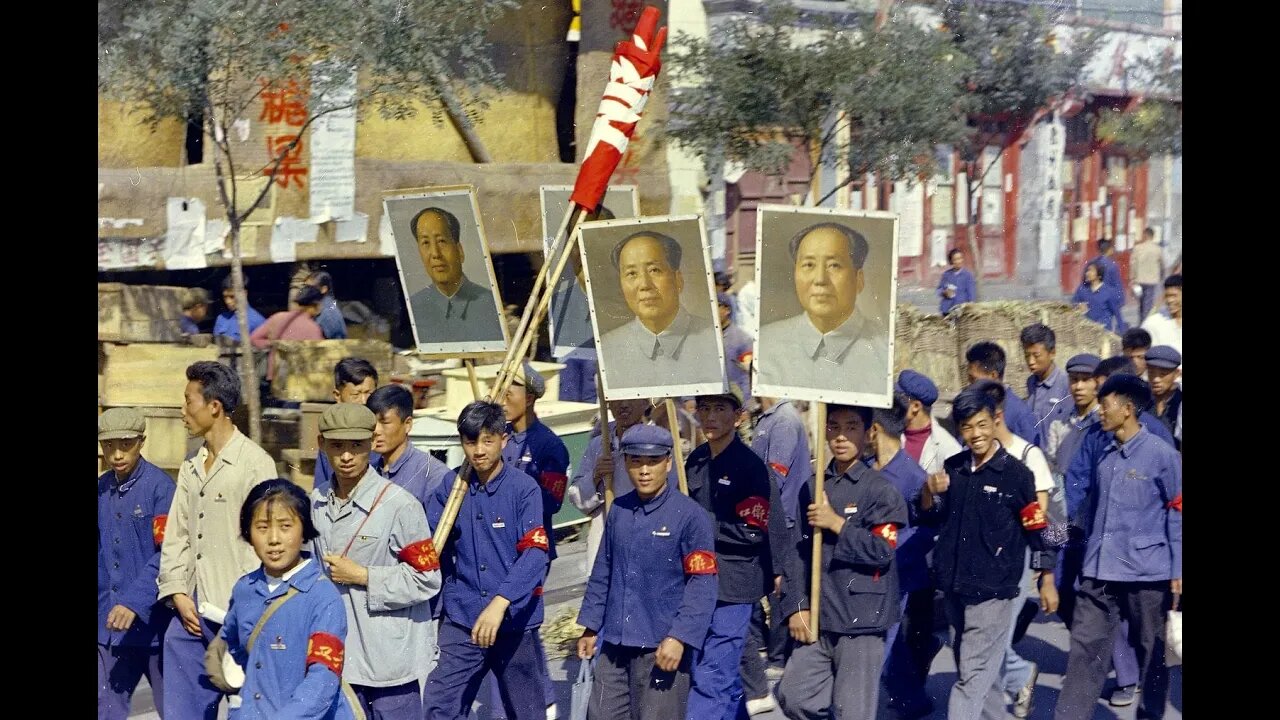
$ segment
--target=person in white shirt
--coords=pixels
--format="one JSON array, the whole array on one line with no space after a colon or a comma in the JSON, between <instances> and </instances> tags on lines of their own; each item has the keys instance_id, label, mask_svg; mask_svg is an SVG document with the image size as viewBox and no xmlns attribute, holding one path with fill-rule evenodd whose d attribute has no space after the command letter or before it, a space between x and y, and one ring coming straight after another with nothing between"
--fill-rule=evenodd
<instances>
[{"instance_id":1,"label":"person in white shirt","mask_svg":"<svg viewBox=\"0 0 1280 720\"><path fill-rule=\"evenodd\" d=\"M1183 355L1182 340L1182 275L1176 274L1165 278L1163 296L1165 307L1147 317L1141 326L1151 334L1152 346L1165 345L1172 347Z\"/></svg>"}]
</instances>

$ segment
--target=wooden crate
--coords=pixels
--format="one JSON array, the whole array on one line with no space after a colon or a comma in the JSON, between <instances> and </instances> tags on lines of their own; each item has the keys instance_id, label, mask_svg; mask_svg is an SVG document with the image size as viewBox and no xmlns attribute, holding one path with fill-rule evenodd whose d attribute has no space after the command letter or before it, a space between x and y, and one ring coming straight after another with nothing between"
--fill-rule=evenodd
<instances>
[{"instance_id":1,"label":"wooden crate","mask_svg":"<svg viewBox=\"0 0 1280 720\"><path fill-rule=\"evenodd\" d=\"M119 283L98 283L99 311L98 340L114 342L174 342L182 339L179 322L183 297L188 292L187 288L170 286L130 285Z\"/></svg>"},{"instance_id":2,"label":"wooden crate","mask_svg":"<svg viewBox=\"0 0 1280 720\"><path fill-rule=\"evenodd\" d=\"M333 400L333 368L341 359L354 356L365 359L373 364L381 378L390 378L392 365L392 346L383 340L340 340L300 341L277 341L276 346L276 360L278 371L272 385L272 394L278 399L299 402L323 402Z\"/></svg>"},{"instance_id":3,"label":"wooden crate","mask_svg":"<svg viewBox=\"0 0 1280 720\"><path fill-rule=\"evenodd\" d=\"M314 488L314 478L316 459L316 450L287 449L282 452L283 463L286 467L286 477L309 493Z\"/></svg>"},{"instance_id":4,"label":"wooden crate","mask_svg":"<svg viewBox=\"0 0 1280 720\"><path fill-rule=\"evenodd\" d=\"M326 403L312 402L303 402L301 406L301 418L299 428L299 448L304 451L318 451L317 441L319 420L324 411L334 403L330 402Z\"/></svg>"},{"instance_id":5,"label":"wooden crate","mask_svg":"<svg viewBox=\"0 0 1280 720\"><path fill-rule=\"evenodd\" d=\"M186 383L186 368L192 363L203 360L217 361L219 352L217 346L198 348L193 346L149 343L133 343L129 344L101 343L101 360L103 377L100 404L107 406L148 406L177 407L181 404Z\"/></svg>"}]
</instances>

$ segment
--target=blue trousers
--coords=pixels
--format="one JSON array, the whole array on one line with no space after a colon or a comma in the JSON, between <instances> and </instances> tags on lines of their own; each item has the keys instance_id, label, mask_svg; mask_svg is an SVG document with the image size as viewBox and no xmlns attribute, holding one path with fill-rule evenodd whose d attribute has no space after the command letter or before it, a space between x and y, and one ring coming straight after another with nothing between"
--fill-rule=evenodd
<instances>
[{"instance_id":1,"label":"blue trousers","mask_svg":"<svg viewBox=\"0 0 1280 720\"><path fill-rule=\"evenodd\" d=\"M471 641L470 630L445 618L441 623L439 638L440 657L437 665L428 678L425 692L427 720L454 720L468 716L485 675L492 671L496 678L502 707L508 720L545 720L544 689L545 663L540 664L534 646L537 628L521 632L500 632L493 646L483 649Z\"/></svg>"},{"instance_id":2,"label":"blue trousers","mask_svg":"<svg viewBox=\"0 0 1280 720\"><path fill-rule=\"evenodd\" d=\"M483 684L489 687L488 695L490 706L490 715L493 720L501 720L504 716L502 712L502 702L495 676L492 671L486 675ZM550 680L548 672L544 672L544 698L546 706L555 705L556 699L554 685ZM546 653L540 638L536 632L533 639L534 643L534 649L539 665L547 669Z\"/></svg>"},{"instance_id":3,"label":"blue trousers","mask_svg":"<svg viewBox=\"0 0 1280 720\"><path fill-rule=\"evenodd\" d=\"M222 626L200 617L202 637L192 636L183 626L180 616L175 614L166 632L163 645L163 660L165 671L163 678L163 716L168 720L216 720L218 705L224 695L210 683L204 669L204 652Z\"/></svg>"},{"instance_id":4,"label":"blue trousers","mask_svg":"<svg viewBox=\"0 0 1280 720\"><path fill-rule=\"evenodd\" d=\"M368 720L421 720L423 715L421 686L417 680L402 684L388 687L376 687L360 685L352 685L352 690L358 699Z\"/></svg>"},{"instance_id":5,"label":"blue trousers","mask_svg":"<svg viewBox=\"0 0 1280 720\"><path fill-rule=\"evenodd\" d=\"M735 720L743 697L741 678L739 671L747 629L753 607L752 603L730 603L718 602L714 611L709 629L702 648L694 652L687 720Z\"/></svg>"},{"instance_id":6,"label":"blue trousers","mask_svg":"<svg viewBox=\"0 0 1280 720\"><path fill-rule=\"evenodd\" d=\"M152 689L156 708L163 710L163 692L161 647L110 647L98 644L98 720L124 720L128 717L132 696L142 676L146 676Z\"/></svg>"}]
</instances>

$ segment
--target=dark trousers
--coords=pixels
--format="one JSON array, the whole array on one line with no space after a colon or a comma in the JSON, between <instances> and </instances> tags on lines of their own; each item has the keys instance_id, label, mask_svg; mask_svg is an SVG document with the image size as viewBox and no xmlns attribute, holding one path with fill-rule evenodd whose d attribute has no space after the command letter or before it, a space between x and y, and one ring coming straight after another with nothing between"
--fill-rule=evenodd
<instances>
[{"instance_id":1,"label":"dark trousers","mask_svg":"<svg viewBox=\"0 0 1280 720\"><path fill-rule=\"evenodd\" d=\"M934 636L935 616L934 591L931 587L907 593L902 621L889 634L887 657L883 673L883 681L891 703L896 707L915 708L931 704L924 688L934 658L944 644Z\"/></svg>"},{"instance_id":2,"label":"dark trousers","mask_svg":"<svg viewBox=\"0 0 1280 720\"><path fill-rule=\"evenodd\" d=\"M1085 577L1081 582L1071 630L1071 644L1062 689L1054 716L1054 720L1088 720L1094 716L1095 707L1111 665L1113 634L1123 614L1127 615L1130 625L1130 641L1136 650L1143 685L1137 717L1157 720L1164 717L1168 688L1168 671L1165 665L1164 621L1171 599L1169 582L1107 582Z\"/></svg>"},{"instance_id":3,"label":"dark trousers","mask_svg":"<svg viewBox=\"0 0 1280 720\"><path fill-rule=\"evenodd\" d=\"M676 671L668 672L658 669L655 664L656 650L621 646L603 642L596 665L587 714L588 720L677 720L686 716L690 687L691 648L686 647Z\"/></svg>"},{"instance_id":4,"label":"dark trousers","mask_svg":"<svg viewBox=\"0 0 1280 720\"><path fill-rule=\"evenodd\" d=\"M210 683L204 669L204 652L222 626L200 617L202 636L196 637L187 632L179 616L175 614L167 630L163 644L163 659L165 671L163 678L163 716L168 720L216 720L218 705L224 695Z\"/></svg>"},{"instance_id":5,"label":"dark trousers","mask_svg":"<svg viewBox=\"0 0 1280 720\"><path fill-rule=\"evenodd\" d=\"M1152 284L1139 284L1142 289L1142 294L1140 300L1140 313L1138 322L1139 326L1151 311L1155 303L1158 285Z\"/></svg>"},{"instance_id":6,"label":"dark trousers","mask_svg":"<svg viewBox=\"0 0 1280 720\"><path fill-rule=\"evenodd\" d=\"M142 676L146 676L152 689L156 708L163 710L162 654L160 647L110 647L99 644L98 649L98 720L123 720L128 717L132 696Z\"/></svg>"},{"instance_id":7,"label":"dark trousers","mask_svg":"<svg viewBox=\"0 0 1280 720\"><path fill-rule=\"evenodd\" d=\"M753 606L740 666L740 670L743 692L743 701L764 698L770 693L766 673L766 663L759 650L766 645L766 638L771 637L770 630L766 624L762 601Z\"/></svg>"},{"instance_id":8,"label":"dark trousers","mask_svg":"<svg viewBox=\"0 0 1280 720\"><path fill-rule=\"evenodd\" d=\"M1058 555L1055 577L1059 598L1058 616L1069 630L1072 626L1078 588L1081 575L1085 548L1083 542L1074 539L1063 545Z\"/></svg>"},{"instance_id":9,"label":"dark trousers","mask_svg":"<svg viewBox=\"0 0 1280 720\"><path fill-rule=\"evenodd\" d=\"M784 667L793 647L793 642L788 626L787 619L783 614L783 608L779 594L775 593L769 596L770 609L769 626L767 637L767 653L768 665L780 668Z\"/></svg>"},{"instance_id":10,"label":"dark trousers","mask_svg":"<svg viewBox=\"0 0 1280 720\"><path fill-rule=\"evenodd\" d=\"M511 720L545 720L543 685L546 668L538 663L534 645L537 628L521 632L499 632L495 644L488 648L482 648L472 642L469 630L446 619L441 622L438 645L440 649L439 662L428 678L425 692L427 720L454 720L468 716L485 675L492 670L496 677L502 704L507 718Z\"/></svg>"},{"instance_id":11,"label":"dark trousers","mask_svg":"<svg viewBox=\"0 0 1280 720\"><path fill-rule=\"evenodd\" d=\"M386 687L376 687L360 685L350 685L360 703L368 720L420 720L423 715L421 685L415 680L404 684Z\"/></svg>"},{"instance_id":12,"label":"dark trousers","mask_svg":"<svg viewBox=\"0 0 1280 720\"><path fill-rule=\"evenodd\" d=\"M494 673L490 672L486 676L482 684L482 695L485 685L489 688L487 694L489 698L491 719L496 720L502 720L505 716L502 711L502 705L501 698ZM554 685L549 678L549 671L544 671L543 675L544 681L544 698L546 706L554 705L556 701ZM534 650L537 657L537 662L544 668L548 667L545 650L539 636L535 632L534 639Z\"/></svg>"},{"instance_id":13,"label":"dark trousers","mask_svg":"<svg viewBox=\"0 0 1280 720\"><path fill-rule=\"evenodd\" d=\"M861 635L844 635L822 632L817 643L796 645L778 687L778 700L785 716L793 720L827 720L832 717L844 720L875 720L878 704L879 678L883 661L885 638L883 634Z\"/></svg>"}]
</instances>

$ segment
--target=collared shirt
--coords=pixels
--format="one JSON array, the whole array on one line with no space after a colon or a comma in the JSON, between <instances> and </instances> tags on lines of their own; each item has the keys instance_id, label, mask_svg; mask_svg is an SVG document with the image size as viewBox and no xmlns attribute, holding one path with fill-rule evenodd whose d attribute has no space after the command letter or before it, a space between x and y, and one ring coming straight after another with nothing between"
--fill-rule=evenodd
<instances>
[{"instance_id":1,"label":"collared shirt","mask_svg":"<svg viewBox=\"0 0 1280 720\"><path fill-rule=\"evenodd\" d=\"M665 637L672 637L693 648L701 648L716 604L718 590L712 524L703 509L668 482L664 490L646 502L633 491L619 497L609 511L602 546L590 576L577 621L586 628L597 631L604 642L631 647L656 648Z\"/></svg>"},{"instance_id":2,"label":"collared shirt","mask_svg":"<svg viewBox=\"0 0 1280 720\"><path fill-rule=\"evenodd\" d=\"M241 704L234 717L266 720L285 717L312 720L347 720L356 717L341 688L341 675L345 656L348 622L339 592L323 573L319 561L304 559L304 563L280 580L272 579L260 568L247 574L236 583L221 634L231 655L245 670L245 682L240 692ZM269 606L291 588L299 591L280 605L263 626L250 651L247 646L256 625Z\"/></svg>"},{"instance_id":3,"label":"collared shirt","mask_svg":"<svg viewBox=\"0 0 1280 720\"><path fill-rule=\"evenodd\" d=\"M1049 427L1049 446L1047 452L1055 472L1064 476L1088 429L1099 421L1098 406L1096 404L1083 415L1074 412L1064 419L1055 418Z\"/></svg>"},{"instance_id":4,"label":"collared shirt","mask_svg":"<svg viewBox=\"0 0 1280 720\"><path fill-rule=\"evenodd\" d=\"M539 626L543 620L542 586L549 565L547 531L543 526L542 492L536 481L524 473L505 464L482 486L470 472L467 492L450 535L442 564L444 576L442 608L445 620L470 629L494 597L500 595L511 602L499 632L522 632ZM442 484L433 496L428 515L433 523L439 522L452 487Z\"/></svg>"},{"instance_id":5,"label":"collared shirt","mask_svg":"<svg viewBox=\"0 0 1280 720\"><path fill-rule=\"evenodd\" d=\"M1122 333L1128 328L1122 316L1123 297L1115 287L1104 283L1099 285L1096 290L1087 283L1082 283L1075 292L1072 298L1072 304L1087 304L1085 317L1117 333Z\"/></svg>"},{"instance_id":6,"label":"collared shirt","mask_svg":"<svg viewBox=\"0 0 1280 720\"><path fill-rule=\"evenodd\" d=\"M959 454L964 449L959 442L937 422L931 421L929 432L922 445L920 457L916 459L918 463L927 473L932 474L943 471L945 461ZM905 452L909 450L906 433L900 438Z\"/></svg>"},{"instance_id":7,"label":"collared shirt","mask_svg":"<svg viewBox=\"0 0 1280 720\"><path fill-rule=\"evenodd\" d=\"M1051 421L1053 413L1070 413L1073 406L1073 399L1070 393L1068 374L1055 364L1044 380L1031 373L1027 378L1027 401L1034 416L1039 437L1038 445L1044 450L1047 445L1046 424Z\"/></svg>"},{"instance_id":8,"label":"collared shirt","mask_svg":"<svg viewBox=\"0 0 1280 720\"><path fill-rule=\"evenodd\" d=\"M419 342L426 344L461 342L490 342L502 345L505 341L499 312L490 289L473 282L464 276L460 286L453 296L447 297L432 283L412 295L409 304Z\"/></svg>"},{"instance_id":9,"label":"collared shirt","mask_svg":"<svg viewBox=\"0 0 1280 720\"><path fill-rule=\"evenodd\" d=\"M895 557L899 575L899 593L902 594L926 588L929 584L927 555L934 547L934 537L931 531L917 532L919 500L928 477L927 473L903 451L899 450L879 472L903 497L907 513L907 524L898 530Z\"/></svg>"},{"instance_id":10,"label":"collared shirt","mask_svg":"<svg viewBox=\"0 0 1280 720\"><path fill-rule=\"evenodd\" d=\"M338 498L332 490L325 494L312 490L312 518L319 535L313 542L313 557L323 558L327 554L342 554L368 570L368 586L336 584L346 610L348 637L343 678L352 684L385 687L425 678L431 667L435 630L427 601L441 589L439 558L431 543L432 535L422 506L413 496L368 468L346 501Z\"/></svg>"},{"instance_id":11,"label":"collared shirt","mask_svg":"<svg viewBox=\"0 0 1280 720\"><path fill-rule=\"evenodd\" d=\"M431 496L442 483L451 485L455 475L447 465L428 453L409 443L398 459L388 467L383 456L371 457L371 467L382 477L389 480L406 491L418 500L425 510L429 504Z\"/></svg>"},{"instance_id":12,"label":"collared shirt","mask_svg":"<svg viewBox=\"0 0 1280 720\"><path fill-rule=\"evenodd\" d=\"M569 458L566 444L546 425L538 419L522 432L518 432L508 423L509 438L502 452L504 464L523 472L536 480L542 489L543 526L547 533L549 560L557 558L553 529L553 517L561 509L568 484Z\"/></svg>"},{"instance_id":13,"label":"collared shirt","mask_svg":"<svg viewBox=\"0 0 1280 720\"><path fill-rule=\"evenodd\" d=\"M735 434L726 448L717 455L712 455L709 443L704 443L691 452L685 463L689 496L709 512L715 531L715 547L719 563L719 600L728 603L753 603L772 590L774 574L771 546L777 546L780 553L786 534L785 517L769 511L781 503L777 488L762 460Z\"/></svg>"},{"instance_id":14,"label":"collared shirt","mask_svg":"<svg viewBox=\"0 0 1280 720\"><path fill-rule=\"evenodd\" d=\"M650 331L636 318L604 334L597 350L605 354L605 367L623 370L610 376L610 387L660 387L675 384L723 383L723 369L719 361L719 347L714 323L710 319L696 318L681 307L669 325L657 334Z\"/></svg>"},{"instance_id":15,"label":"collared shirt","mask_svg":"<svg viewBox=\"0 0 1280 720\"><path fill-rule=\"evenodd\" d=\"M1087 538L1083 569L1083 576L1105 581L1144 582L1182 578L1181 459L1175 450L1140 427L1136 434L1123 443L1110 438L1094 474L1094 487L1087 500L1083 513Z\"/></svg>"},{"instance_id":16,"label":"collared shirt","mask_svg":"<svg viewBox=\"0 0 1280 720\"><path fill-rule=\"evenodd\" d=\"M159 597L164 598L177 593L196 594L200 606L211 605L215 615L226 612L232 587L240 577L260 564L251 546L240 538L240 509L253 486L278 476L275 463L265 451L236 429L206 473L205 464L210 452L207 445L201 447L195 456L184 461L179 471L173 503L168 515L158 576Z\"/></svg>"},{"instance_id":17,"label":"collared shirt","mask_svg":"<svg viewBox=\"0 0 1280 720\"><path fill-rule=\"evenodd\" d=\"M117 483L114 471L109 470L98 478L98 643L102 645L156 647L172 615L165 606L158 604L156 579L160 563L160 549L176 484L166 473L144 458L140 458L137 466L124 483ZM106 627L107 616L115 605L124 605L138 616L127 631L109 631Z\"/></svg>"},{"instance_id":18,"label":"collared shirt","mask_svg":"<svg viewBox=\"0 0 1280 720\"><path fill-rule=\"evenodd\" d=\"M729 381L739 386L745 398L751 396L750 378L748 371L751 362L753 350L753 342L750 336L740 327L732 321L724 331L723 338L726 372L726 376Z\"/></svg>"},{"instance_id":19,"label":"collared shirt","mask_svg":"<svg viewBox=\"0 0 1280 720\"><path fill-rule=\"evenodd\" d=\"M1095 485L1095 470L1112 438L1112 434L1104 430L1098 421L1087 426L1081 436L1078 448L1071 457L1062 456L1067 463L1064 484L1068 517L1078 525L1083 526L1087 521L1081 517L1082 506ZM1162 422L1148 412L1144 411L1139 414L1139 423L1154 437L1162 441L1171 448L1175 447L1174 440Z\"/></svg>"},{"instance_id":20,"label":"collared shirt","mask_svg":"<svg viewBox=\"0 0 1280 720\"><path fill-rule=\"evenodd\" d=\"M941 299L939 312L944 315L956 306L968 302L976 301L977 297L975 280L972 272L965 268L949 268L941 274L937 290L937 294ZM955 291L954 297L950 298L946 297L944 292L947 288Z\"/></svg>"},{"instance_id":21,"label":"collared shirt","mask_svg":"<svg viewBox=\"0 0 1280 720\"><path fill-rule=\"evenodd\" d=\"M806 313L765 325L762 329L761 346L768 349L757 361L757 382L786 386L829 389L844 392L886 392L889 386L888 332L856 309L838 328L824 334L816 329Z\"/></svg>"},{"instance_id":22,"label":"collared shirt","mask_svg":"<svg viewBox=\"0 0 1280 720\"><path fill-rule=\"evenodd\" d=\"M846 520L839 534L821 530L823 573L821 587L820 628L825 632L853 635L883 632L900 618L898 567L895 558L896 532L908 523L908 514L902 494L878 472L861 462L854 462L845 473L836 473L834 459L826 469L824 489L833 509ZM801 517L786 556L782 605L786 616L810 607L810 579L812 575L812 540L814 532L806 513ZM799 500L804 508L814 501L815 488L812 480L802 488Z\"/></svg>"},{"instance_id":23,"label":"collared shirt","mask_svg":"<svg viewBox=\"0 0 1280 720\"><path fill-rule=\"evenodd\" d=\"M1130 265L1132 282L1142 285L1155 285L1160 283L1162 276L1161 272L1162 252L1159 244L1153 241L1144 241L1136 244L1130 251Z\"/></svg>"},{"instance_id":24,"label":"collared shirt","mask_svg":"<svg viewBox=\"0 0 1280 720\"><path fill-rule=\"evenodd\" d=\"M334 480L334 471L321 447L317 453L313 484L313 489L318 490L323 494L327 494L332 489ZM382 457L379 452L371 451L369 457L371 467L376 467L381 463Z\"/></svg>"},{"instance_id":25,"label":"collared shirt","mask_svg":"<svg viewBox=\"0 0 1280 720\"><path fill-rule=\"evenodd\" d=\"M782 399L761 414L753 434L751 448L775 474L788 527L794 527L798 515L798 499L800 488L806 484L813 475L808 433L800 415L790 400Z\"/></svg>"},{"instance_id":26,"label":"collared shirt","mask_svg":"<svg viewBox=\"0 0 1280 720\"><path fill-rule=\"evenodd\" d=\"M240 334L237 316L234 311L227 310L216 316L212 334L216 336L225 336L236 340L240 340ZM247 308L249 331L251 333L266 322L265 317L251 306Z\"/></svg>"},{"instance_id":27,"label":"collared shirt","mask_svg":"<svg viewBox=\"0 0 1280 720\"><path fill-rule=\"evenodd\" d=\"M323 297L321 301L321 311L316 320L326 339L347 339L347 332L345 320L338 306L336 299L331 293Z\"/></svg>"},{"instance_id":28,"label":"collared shirt","mask_svg":"<svg viewBox=\"0 0 1280 720\"><path fill-rule=\"evenodd\" d=\"M1030 566L1034 569L1053 568L1055 554L1045 547L1040 531L1047 522L1035 496L1033 474L1024 464L1015 461L1003 447L998 447L994 456L975 470L973 452L967 450L944 463L950 482L948 489L935 497L933 507L920 513L923 522L940 527L933 557L937 586L946 593L977 600L1015 598L1018 594L1028 544L1032 550Z\"/></svg>"}]
</instances>

